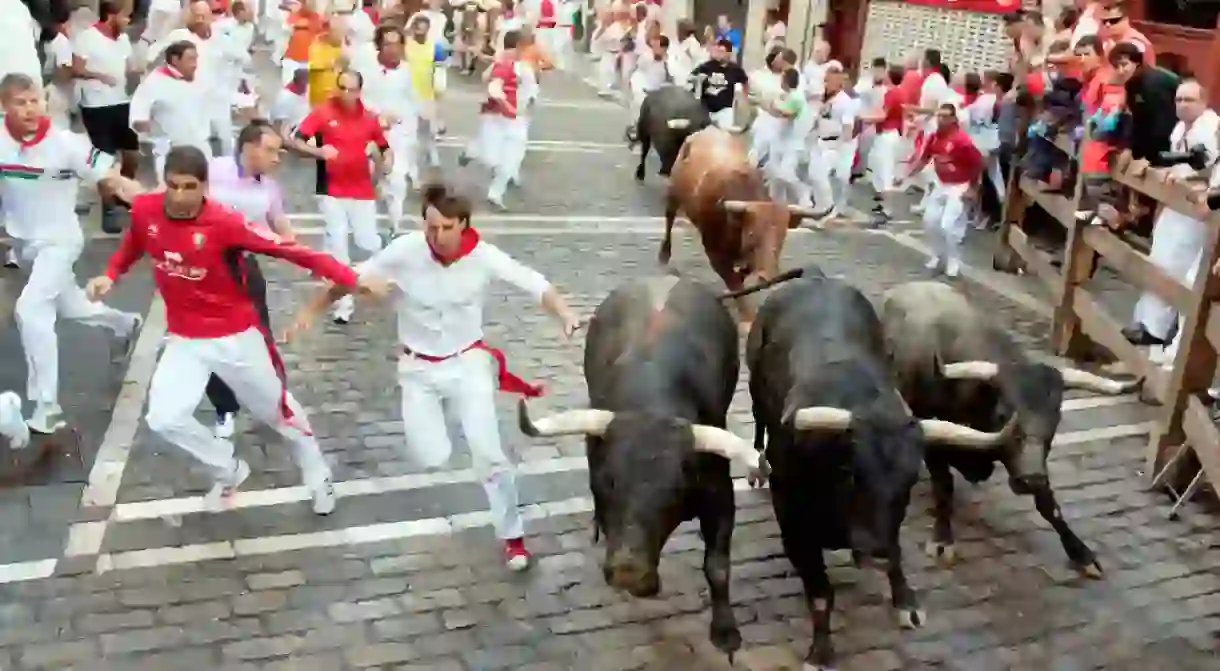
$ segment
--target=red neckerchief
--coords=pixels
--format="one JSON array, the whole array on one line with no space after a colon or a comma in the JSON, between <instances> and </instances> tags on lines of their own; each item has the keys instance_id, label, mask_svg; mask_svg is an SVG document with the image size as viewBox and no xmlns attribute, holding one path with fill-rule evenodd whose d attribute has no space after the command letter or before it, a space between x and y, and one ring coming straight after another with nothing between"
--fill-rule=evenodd
<instances>
[{"instance_id":1,"label":"red neckerchief","mask_svg":"<svg viewBox=\"0 0 1220 671\"><path fill-rule=\"evenodd\" d=\"M285 89L297 95L304 95L308 85L304 82L298 83L294 80L289 82L285 87Z\"/></svg>"},{"instance_id":2,"label":"red neckerchief","mask_svg":"<svg viewBox=\"0 0 1220 671\"><path fill-rule=\"evenodd\" d=\"M973 104L977 100L979 96L979 92L970 93L960 90L956 92L963 97L965 107Z\"/></svg>"},{"instance_id":3,"label":"red neckerchief","mask_svg":"<svg viewBox=\"0 0 1220 671\"><path fill-rule=\"evenodd\" d=\"M378 64L382 66L384 72L397 69L402 62L401 58L395 59L392 63L387 61L382 52L378 52L377 57Z\"/></svg>"},{"instance_id":4,"label":"red neckerchief","mask_svg":"<svg viewBox=\"0 0 1220 671\"><path fill-rule=\"evenodd\" d=\"M372 21L374 25L378 25L380 22L380 16L378 11L375 7L369 6L362 8Z\"/></svg>"},{"instance_id":5,"label":"red neckerchief","mask_svg":"<svg viewBox=\"0 0 1220 671\"><path fill-rule=\"evenodd\" d=\"M429 241L429 246L433 259L443 266L448 266L457 261L469 255L476 247L480 240L480 234L472 227L468 226L462 231L458 248L455 252L449 255L445 255L440 252Z\"/></svg>"},{"instance_id":6,"label":"red neckerchief","mask_svg":"<svg viewBox=\"0 0 1220 671\"><path fill-rule=\"evenodd\" d=\"M94 24L94 26L102 35L112 40L117 40L119 35L118 29L106 22L100 21Z\"/></svg>"},{"instance_id":7,"label":"red neckerchief","mask_svg":"<svg viewBox=\"0 0 1220 671\"><path fill-rule=\"evenodd\" d=\"M171 66L166 65L157 69L157 72L176 80L185 80L182 74Z\"/></svg>"},{"instance_id":8,"label":"red neckerchief","mask_svg":"<svg viewBox=\"0 0 1220 671\"><path fill-rule=\"evenodd\" d=\"M5 116L5 126L7 131L14 139L18 141L20 148L24 150L41 142L47 135L51 127L51 122L49 117L44 116L40 117L32 135L28 135L21 130L14 127L13 122L13 117Z\"/></svg>"}]
</instances>

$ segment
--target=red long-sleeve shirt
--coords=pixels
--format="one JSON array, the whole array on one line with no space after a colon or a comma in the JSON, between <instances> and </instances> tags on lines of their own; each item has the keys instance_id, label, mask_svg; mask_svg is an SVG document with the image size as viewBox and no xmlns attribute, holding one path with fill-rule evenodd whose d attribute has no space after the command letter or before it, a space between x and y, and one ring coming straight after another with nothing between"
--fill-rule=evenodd
<instances>
[{"instance_id":1,"label":"red long-sleeve shirt","mask_svg":"<svg viewBox=\"0 0 1220 671\"><path fill-rule=\"evenodd\" d=\"M283 241L275 234L247 221L242 215L218 203L206 200L197 217L188 220L172 219L165 215L163 192L138 196L132 203L130 225L109 262L106 275L113 280L120 278L146 253L152 260L155 282L165 304L168 333L189 338L217 338L239 333L260 325L257 309L245 285L245 273L242 252L250 252L280 258L340 285L354 288L359 280L355 271L326 254L295 243Z\"/></svg>"},{"instance_id":2,"label":"red long-sleeve shirt","mask_svg":"<svg viewBox=\"0 0 1220 671\"><path fill-rule=\"evenodd\" d=\"M959 127L946 131L939 131L930 137L922 152L922 159L931 161L938 179L944 184L949 185L970 183L979 177L984 167L982 156L967 133Z\"/></svg>"}]
</instances>

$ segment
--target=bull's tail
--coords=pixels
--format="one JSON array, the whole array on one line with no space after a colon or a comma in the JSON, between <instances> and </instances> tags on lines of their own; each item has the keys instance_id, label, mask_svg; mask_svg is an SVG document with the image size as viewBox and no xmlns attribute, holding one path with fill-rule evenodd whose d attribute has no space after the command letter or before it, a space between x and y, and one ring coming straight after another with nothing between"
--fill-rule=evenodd
<instances>
[{"instance_id":1,"label":"bull's tail","mask_svg":"<svg viewBox=\"0 0 1220 671\"><path fill-rule=\"evenodd\" d=\"M719 300L725 300L737 298L755 293L794 279L798 279L804 277L807 268L796 268L784 272L770 279L752 286L725 293L719 296Z\"/></svg>"}]
</instances>

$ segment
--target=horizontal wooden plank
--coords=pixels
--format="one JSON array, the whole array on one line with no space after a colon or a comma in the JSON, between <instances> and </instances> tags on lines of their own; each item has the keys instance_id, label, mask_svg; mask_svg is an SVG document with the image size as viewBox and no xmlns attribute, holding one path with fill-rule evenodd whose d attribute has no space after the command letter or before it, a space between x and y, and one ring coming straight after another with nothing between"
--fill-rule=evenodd
<instances>
[{"instance_id":1,"label":"horizontal wooden plank","mask_svg":"<svg viewBox=\"0 0 1220 671\"><path fill-rule=\"evenodd\" d=\"M1073 292L1073 311L1079 319L1081 331L1092 340L1109 351L1126 365L1132 373L1146 380L1144 395L1161 403L1166 403L1165 374L1161 367L1152 363L1142 351L1128 341L1122 334L1120 324L1109 315L1084 287L1077 286Z\"/></svg>"},{"instance_id":2,"label":"horizontal wooden plank","mask_svg":"<svg viewBox=\"0 0 1220 671\"><path fill-rule=\"evenodd\" d=\"M1125 171L1114 171L1111 176L1115 181L1124 186L1152 198L1164 206L1190 216L1199 216L1196 207L1190 199L1193 191L1187 186L1179 183L1167 182L1165 178L1167 169L1153 169L1147 171L1144 176L1136 177ZM1220 223L1220 218L1215 219Z\"/></svg>"},{"instance_id":3,"label":"horizontal wooden plank","mask_svg":"<svg viewBox=\"0 0 1220 671\"><path fill-rule=\"evenodd\" d=\"M1178 312L1185 312L1192 301L1192 291L1184 285L1170 277L1146 256L1131 248L1127 243L1105 228L1098 226L1086 226L1083 231L1084 242L1103 256L1106 262L1117 271L1124 281L1134 284L1139 289L1150 291L1175 307Z\"/></svg>"},{"instance_id":4,"label":"horizontal wooden plank","mask_svg":"<svg viewBox=\"0 0 1220 671\"><path fill-rule=\"evenodd\" d=\"M1021 190L1034 202L1065 227L1069 226L1075 221L1075 205L1072 200L1065 196L1058 194L1047 193L1037 182L1023 177L1019 182Z\"/></svg>"}]
</instances>

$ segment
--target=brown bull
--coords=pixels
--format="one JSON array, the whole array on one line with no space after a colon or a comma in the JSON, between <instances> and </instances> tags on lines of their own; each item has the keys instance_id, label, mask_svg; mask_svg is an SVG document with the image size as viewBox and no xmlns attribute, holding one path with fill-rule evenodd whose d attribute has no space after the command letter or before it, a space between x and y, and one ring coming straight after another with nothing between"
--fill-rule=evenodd
<instances>
[{"instance_id":1,"label":"brown bull","mask_svg":"<svg viewBox=\"0 0 1220 671\"><path fill-rule=\"evenodd\" d=\"M779 259L788 229L797 227L802 217L820 217L813 209L779 203L772 200L760 172L749 160L747 147L741 138L722 129L710 127L689 136L682 146L671 174L666 204L666 228L658 259L661 264L668 264L671 255L673 223L679 211L683 212L699 232L710 264L732 292L747 286L764 282L777 276ZM743 326L748 328L755 311L751 300L738 298L738 309Z\"/></svg>"}]
</instances>

